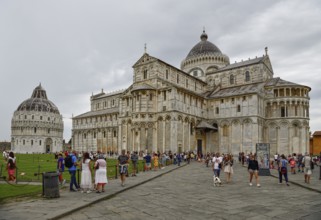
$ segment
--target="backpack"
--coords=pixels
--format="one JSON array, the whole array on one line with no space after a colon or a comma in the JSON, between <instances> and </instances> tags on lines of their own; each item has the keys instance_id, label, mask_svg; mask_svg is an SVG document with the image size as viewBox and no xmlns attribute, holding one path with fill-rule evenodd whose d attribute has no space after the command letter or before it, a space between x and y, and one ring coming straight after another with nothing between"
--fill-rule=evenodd
<instances>
[{"instance_id":1,"label":"backpack","mask_svg":"<svg viewBox=\"0 0 321 220\"><path fill-rule=\"evenodd\" d=\"M71 168L73 166L72 157L73 156L69 155L64 159L65 165L67 168Z\"/></svg>"},{"instance_id":2,"label":"backpack","mask_svg":"<svg viewBox=\"0 0 321 220\"><path fill-rule=\"evenodd\" d=\"M312 171L314 168L314 163L312 159L311 158L310 167Z\"/></svg>"}]
</instances>

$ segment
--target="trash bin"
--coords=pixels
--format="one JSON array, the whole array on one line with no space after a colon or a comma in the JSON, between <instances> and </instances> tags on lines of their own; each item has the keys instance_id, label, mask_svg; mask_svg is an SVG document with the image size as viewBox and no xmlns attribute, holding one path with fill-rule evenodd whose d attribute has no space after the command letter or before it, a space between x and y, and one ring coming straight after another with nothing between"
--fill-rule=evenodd
<instances>
[{"instance_id":1,"label":"trash bin","mask_svg":"<svg viewBox=\"0 0 321 220\"><path fill-rule=\"evenodd\" d=\"M59 188L59 183L58 178L59 174L56 172L46 172L44 173L43 174L43 191L44 195L43 196L47 198L56 198L60 197Z\"/></svg>"}]
</instances>

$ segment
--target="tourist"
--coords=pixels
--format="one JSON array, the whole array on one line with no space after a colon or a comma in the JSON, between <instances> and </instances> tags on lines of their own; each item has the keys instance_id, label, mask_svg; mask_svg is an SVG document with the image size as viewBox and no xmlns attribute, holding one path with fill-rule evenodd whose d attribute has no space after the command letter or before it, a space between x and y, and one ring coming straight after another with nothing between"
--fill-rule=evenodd
<instances>
[{"instance_id":1,"label":"tourist","mask_svg":"<svg viewBox=\"0 0 321 220\"><path fill-rule=\"evenodd\" d=\"M180 166L182 159L181 154L179 153L176 155L177 161L178 166Z\"/></svg>"},{"instance_id":2,"label":"tourist","mask_svg":"<svg viewBox=\"0 0 321 220\"><path fill-rule=\"evenodd\" d=\"M210 155L210 153L207 153L205 160L206 167L210 166L209 165L209 162L211 158Z\"/></svg>"},{"instance_id":3,"label":"tourist","mask_svg":"<svg viewBox=\"0 0 321 220\"><path fill-rule=\"evenodd\" d=\"M321 180L321 153L320 151L319 160L319 180Z\"/></svg>"},{"instance_id":4,"label":"tourist","mask_svg":"<svg viewBox=\"0 0 321 220\"><path fill-rule=\"evenodd\" d=\"M309 184L310 183L310 179L312 172L311 165L312 159L307 152L306 154L305 152L305 155L302 160L302 164L304 165L304 173L305 183Z\"/></svg>"},{"instance_id":5,"label":"tourist","mask_svg":"<svg viewBox=\"0 0 321 220\"><path fill-rule=\"evenodd\" d=\"M16 160L14 156L14 154L15 153L11 152L10 151L7 164L8 176L8 181L11 182L16 182L15 172L16 170Z\"/></svg>"},{"instance_id":6,"label":"tourist","mask_svg":"<svg viewBox=\"0 0 321 220\"><path fill-rule=\"evenodd\" d=\"M228 154L225 160L224 161L224 172L226 176L226 181L228 184L231 180L231 176L233 173L233 158L231 154Z\"/></svg>"},{"instance_id":7,"label":"tourist","mask_svg":"<svg viewBox=\"0 0 321 220\"><path fill-rule=\"evenodd\" d=\"M154 171L156 171L157 170L159 165L158 160L158 155L155 153L154 152L153 159Z\"/></svg>"},{"instance_id":8,"label":"tourist","mask_svg":"<svg viewBox=\"0 0 321 220\"><path fill-rule=\"evenodd\" d=\"M66 181L67 180L63 179L63 174L65 167L63 155L61 152L58 154L57 167L58 175L59 175L58 177L60 185L64 185Z\"/></svg>"},{"instance_id":9,"label":"tourist","mask_svg":"<svg viewBox=\"0 0 321 220\"><path fill-rule=\"evenodd\" d=\"M78 190L79 192L80 188L78 184L77 185L76 176L76 172L78 164L77 162L76 151L74 150L73 149L72 153L68 154L71 156L72 164L73 165L69 168L69 172L71 176L70 181L70 192L76 192ZM74 184L76 188L76 191L73 187Z\"/></svg>"},{"instance_id":10,"label":"tourist","mask_svg":"<svg viewBox=\"0 0 321 220\"><path fill-rule=\"evenodd\" d=\"M288 181L288 176L287 167L288 161L286 159L285 155L283 154L282 153L281 158L278 165L279 177L279 184L282 184L282 175L284 176L286 183L287 186L289 186Z\"/></svg>"},{"instance_id":11,"label":"tourist","mask_svg":"<svg viewBox=\"0 0 321 220\"><path fill-rule=\"evenodd\" d=\"M291 170L291 174L296 174L296 169L295 171L296 163L296 159L295 158L297 157L292 156L294 157L291 157L289 161Z\"/></svg>"},{"instance_id":12,"label":"tourist","mask_svg":"<svg viewBox=\"0 0 321 220\"><path fill-rule=\"evenodd\" d=\"M81 182L80 186L82 190L81 192L84 193L84 192L89 193L91 192L92 184L92 177L91 162L90 157L88 152L86 152L83 154L82 163Z\"/></svg>"},{"instance_id":13,"label":"tourist","mask_svg":"<svg viewBox=\"0 0 321 220\"><path fill-rule=\"evenodd\" d=\"M303 172L304 172L304 166L302 162L303 158L303 155L302 154L298 154L298 160L297 158L298 162L298 173Z\"/></svg>"},{"instance_id":14,"label":"tourist","mask_svg":"<svg viewBox=\"0 0 321 220\"><path fill-rule=\"evenodd\" d=\"M151 159L152 159L150 155L150 153L146 153L148 154L144 157L145 163L145 168L146 166L145 170L147 171L151 170Z\"/></svg>"},{"instance_id":15,"label":"tourist","mask_svg":"<svg viewBox=\"0 0 321 220\"><path fill-rule=\"evenodd\" d=\"M162 168L160 169L164 169L166 166L167 157L166 153L163 153L162 156L161 160Z\"/></svg>"},{"instance_id":16,"label":"tourist","mask_svg":"<svg viewBox=\"0 0 321 220\"><path fill-rule=\"evenodd\" d=\"M251 155L248 166L248 171L250 175L249 181L249 185L252 186L252 181L254 175L255 178L257 187L260 187L258 174L259 168L258 162L256 158L252 155Z\"/></svg>"},{"instance_id":17,"label":"tourist","mask_svg":"<svg viewBox=\"0 0 321 220\"><path fill-rule=\"evenodd\" d=\"M241 152L241 160L242 166L244 166L245 160L245 153L243 152Z\"/></svg>"},{"instance_id":18,"label":"tourist","mask_svg":"<svg viewBox=\"0 0 321 220\"><path fill-rule=\"evenodd\" d=\"M96 193L106 192L105 191L105 186L107 182L108 184L107 175L107 164L103 154L99 154L94 166L96 170L95 175L95 182L97 189Z\"/></svg>"},{"instance_id":19,"label":"tourist","mask_svg":"<svg viewBox=\"0 0 321 220\"><path fill-rule=\"evenodd\" d=\"M127 154L126 155L126 150L123 149L121 152L121 155L119 155L118 160L119 171L121 178L121 186L125 186L125 180L128 168L128 164L129 158Z\"/></svg>"},{"instance_id":20,"label":"tourist","mask_svg":"<svg viewBox=\"0 0 321 220\"><path fill-rule=\"evenodd\" d=\"M136 176L137 168L138 157L137 152L134 151L131 156L132 166L133 166L132 169L132 176Z\"/></svg>"},{"instance_id":21,"label":"tourist","mask_svg":"<svg viewBox=\"0 0 321 220\"><path fill-rule=\"evenodd\" d=\"M213 165L211 166L213 166L214 176L219 178L220 174L220 171L222 167L222 160L223 160L219 153L215 153L217 154L213 157L212 162Z\"/></svg>"}]
</instances>

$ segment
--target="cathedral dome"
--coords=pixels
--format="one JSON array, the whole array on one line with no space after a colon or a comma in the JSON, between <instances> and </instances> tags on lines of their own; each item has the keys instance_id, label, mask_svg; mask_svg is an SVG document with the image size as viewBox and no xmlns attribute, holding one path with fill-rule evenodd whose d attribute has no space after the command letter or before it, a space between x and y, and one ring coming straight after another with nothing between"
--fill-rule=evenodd
<instances>
[{"instance_id":1,"label":"cathedral dome","mask_svg":"<svg viewBox=\"0 0 321 220\"><path fill-rule=\"evenodd\" d=\"M186 58L186 60L200 55L221 55L222 53L218 47L212 43L208 41L207 40L208 37L204 30L201 36L200 35L201 41L198 43L191 49Z\"/></svg>"},{"instance_id":2,"label":"cathedral dome","mask_svg":"<svg viewBox=\"0 0 321 220\"><path fill-rule=\"evenodd\" d=\"M40 85L35 88L32 94L31 98L28 99L22 102L17 109L17 111L30 111L49 112L59 114L59 111L55 104L50 101L47 97L46 92L40 84Z\"/></svg>"}]
</instances>

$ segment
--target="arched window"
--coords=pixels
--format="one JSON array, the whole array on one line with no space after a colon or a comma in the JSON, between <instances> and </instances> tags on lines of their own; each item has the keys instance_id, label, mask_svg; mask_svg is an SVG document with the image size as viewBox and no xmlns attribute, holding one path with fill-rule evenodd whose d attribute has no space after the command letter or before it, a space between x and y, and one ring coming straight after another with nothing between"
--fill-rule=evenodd
<instances>
[{"instance_id":1,"label":"arched window","mask_svg":"<svg viewBox=\"0 0 321 220\"><path fill-rule=\"evenodd\" d=\"M226 136L224 137L228 136L228 127L229 126L225 125L223 127L223 136Z\"/></svg>"},{"instance_id":2,"label":"arched window","mask_svg":"<svg viewBox=\"0 0 321 220\"><path fill-rule=\"evenodd\" d=\"M230 74L230 83L231 85L234 84L234 79L235 81L233 73L231 76Z\"/></svg>"},{"instance_id":3,"label":"arched window","mask_svg":"<svg viewBox=\"0 0 321 220\"><path fill-rule=\"evenodd\" d=\"M245 74L245 80L246 82L250 81L250 75L249 71L246 71Z\"/></svg>"},{"instance_id":4,"label":"arched window","mask_svg":"<svg viewBox=\"0 0 321 220\"><path fill-rule=\"evenodd\" d=\"M144 79L147 79L147 70L146 68L143 72L144 76Z\"/></svg>"}]
</instances>

